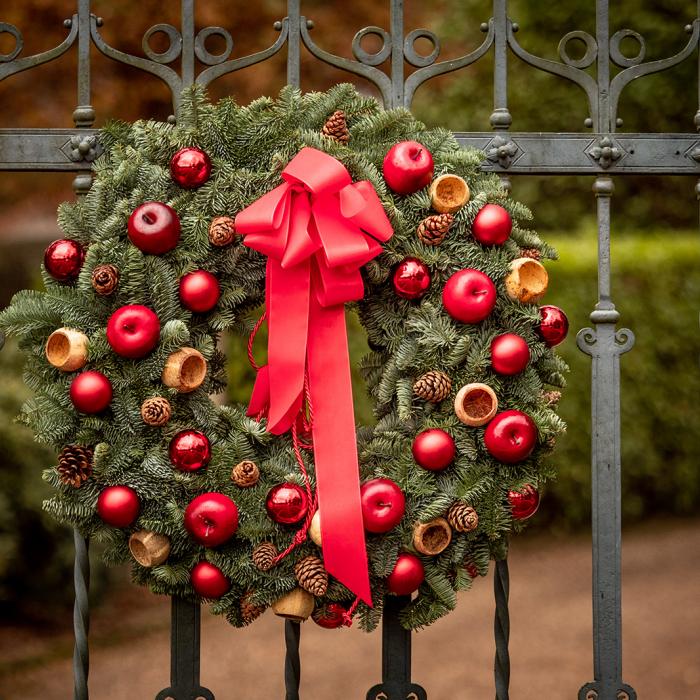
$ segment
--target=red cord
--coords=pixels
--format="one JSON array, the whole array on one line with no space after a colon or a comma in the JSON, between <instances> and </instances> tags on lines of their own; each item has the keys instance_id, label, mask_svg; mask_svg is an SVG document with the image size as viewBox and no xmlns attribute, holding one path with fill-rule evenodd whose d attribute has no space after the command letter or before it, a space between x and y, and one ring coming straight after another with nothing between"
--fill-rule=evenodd
<instances>
[{"instance_id":1,"label":"red cord","mask_svg":"<svg viewBox=\"0 0 700 700\"><path fill-rule=\"evenodd\" d=\"M258 371L260 368L255 361L253 354L253 345L257 334L267 317L267 312L264 312L256 323L249 337L247 346L248 358L252 368Z\"/></svg>"},{"instance_id":2,"label":"red cord","mask_svg":"<svg viewBox=\"0 0 700 700\"><path fill-rule=\"evenodd\" d=\"M360 598L356 597L354 601L350 607L347 611L343 613L343 625L351 628L353 621L353 617L355 613L360 602Z\"/></svg>"}]
</instances>

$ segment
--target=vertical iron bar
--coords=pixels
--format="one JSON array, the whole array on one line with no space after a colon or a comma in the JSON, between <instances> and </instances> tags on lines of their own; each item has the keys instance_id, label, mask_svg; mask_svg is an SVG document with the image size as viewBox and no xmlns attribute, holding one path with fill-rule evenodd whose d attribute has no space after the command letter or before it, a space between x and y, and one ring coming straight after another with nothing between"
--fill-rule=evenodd
<instances>
[{"instance_id":1,"label":"vertical iron bar","mask_svg":"<svg viewBox=\"0 0 700 700\"><path fill-rule=\"evenodd\" d=\"M512 123L512 117L508 108L507 67L507 31L508 27L507 0L494 0L493 5L494 39L494 75L493 100L494 108L490 118L491 127L497 134L508 131ZM510 193L512 185L509 175L500 174L501 182L506 192Z\"/></svg>"},{"instance_id":2,"label":"vertical iron bar","mask_svg":"<svg viewBox=\"0 0 700 700\"><path fill-rule=\"evenodd\" d=\"M509 572L507 559L496 560L494 575L494 591L496 607L494 622L494 634L496 649L494 665L494 670L496 694L496 700L508 700L509 696L510 667L509 648L510 625L508 604L509 596Z\"/></svg>"},{"instance_id":3,"label":"vertical iron bar","mask_svg":"<svg viewBox=\"0 0 700 700\"><path fill-rule=\"evenodd\" d=\"M596 0L596 35L598 51L597 56L598 112L598 124L594 125L598 133L609 133L615 130L611 120L609 97L610 80L609 33L609 0Z\"/></svg>"},{"instance_id":4,"label":"vertical iron bar","mask_svg":"<svg viewBox=\"0 0 700 700\"><path fill-rule=\"evenodd\" d=\"M77 17L78 25L77 106L72 115L74 123L78 128L89 128L93 125L95 118L95 111L91 104L91 79L90 48L91 44L90 25L91 20L90 5L90 0L78 0L78 8ZM73 189L77 195L87 194L92 182L91 169L78 171L72 183Z\"/></svg>"},{"instance_id":5,"label":"vertical iron bar","mask_svg":"<svg viewBox=\"0 0 700 700\"><path fill-rule=\"evenodd\" d=\"M285 648L286 646L284 677L285 683L285 700L299 700L299 692L301 676L299 646L300 648L300 633L301 627L300 623L289 620L285 620Z\"/></svg>"},{"instance_id":6,"label":"vertical iron bar","mask_svg":"<svg viewBox=\"0 0 700 700\"><path fill-rule=\"evenodd\" d=\"M296 87L300 87L300 4L300 0L288 0L288 8L287 13L288 17L287 64L287 84Z\"/></svg>"},{"instance_id":7,"label":"vertical iron bar","mask_svg":"<svg viewBox=\"0 0 700 700\"><path fill-rule=\"evenodd\" d=\"M88 552L89 543L80 533L76 527L74 533L75 558L74 567L74 583L75 597L73 617L74 635L73 673L74 681L74 700L88 700L89 650L88 642L89 624L89 603L88 594L89 588L90 568Z\"/></svg>"},{"instance_id":8,"label":"vertical iron bar","mask_svg":"<svg viewBox=\"0 0 700 700\"><path fill-rule=\"evenodd\" d=\"M391 0L390 11L390 30L392 47L391 54L391 104L384 107L392 109L404 106L410 108L410 104L404 105L404 0Z\"/></svg>"},{"instance_id":9,"label":"vertical iron bar","mask_svg":"<svg viewBox=\"0 0 700 700\"><path fill-rule=\"evenodd\" d=\"M194 6L194 0L182 0L181 5L182 54L182 88L189 88L194 82L194 35L195 31Z\"/></svg>"}]
</instances>

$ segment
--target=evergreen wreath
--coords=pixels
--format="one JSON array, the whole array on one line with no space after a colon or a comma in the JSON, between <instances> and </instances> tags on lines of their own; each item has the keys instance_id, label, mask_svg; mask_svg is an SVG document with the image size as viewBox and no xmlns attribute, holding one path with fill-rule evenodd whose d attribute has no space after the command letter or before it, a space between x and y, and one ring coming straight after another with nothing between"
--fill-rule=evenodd
<instances>
[{"instance_id":1,"label":"evergreen wreath","mask_svg":"<svg viewBox=\"0 0 700 700\"><path fill-rule=\"evenodd\" d=\"M563 312L536 304L547 285L539 259L555 259L555 251L524 225L531 217L527 209L509 198L496 175L479 172L482 153L461 148L448 130L427 128L404 109L386 111L347 84L307 95L286 87L277 99L259 99L244 108L228 98L213 106L200 88L186 92L177 125L153 121L108 124L99 137L104 151L94 165L94 183L85 198L59 206L58 222L66 238L48 248L42 273L46 291L20 291L0 317L0 328L17 337L27 356L25 378L35 395L23 408L22 420L34 430L36 439L61 451L58 464L43 474L57 492L44 506L59 520L104 543L106 563L133 562L133 579L156 593L212 600L212 609L238 627L249 623L269 606L297 620L312 617L327 628L347 624L354 613L366 631L378 625L385 594L418 592L400 615L405 628L425 627L455 607L457 593L488 572L489 560L505 556L508 538L537 507L540 488L553 471L544 461L565 426L554 410L566 365L550 348L562 337ZM220 404L210 396L225 391L225 358L218 341L223 330L252 336L265 298L266 256L246 245L232 223L238 213L280 185L282 171L305 146L327 154L344 165L354 181L370 181L395 232L378 255L362 266L365 297L353 303L372 349L361 365L377 421L357 431L361 483L383 483L406 507L391 503L399 522L366 537L373 608L326 572L315 514L316 477L308 433L312 416L304 409L290 434L274 435L242 406ZM383 176L383 161L392 147L403 141L417 141L434 159L433 183L403 196L391 190ZM147 202L168 203L179 220L181 234L175 248L146 251L126 235L133 212ZM117 347L107 339L114 313L126 306L155 314L158 325L145 356ZM229 519L215 542L185 526L185 512L193 500L210 494L236 504L236 524ZM485 273L498 293L483 321L464 311L463 271ZM182 278L197 275L188 293Z\"/></svg>"}]
</instances>

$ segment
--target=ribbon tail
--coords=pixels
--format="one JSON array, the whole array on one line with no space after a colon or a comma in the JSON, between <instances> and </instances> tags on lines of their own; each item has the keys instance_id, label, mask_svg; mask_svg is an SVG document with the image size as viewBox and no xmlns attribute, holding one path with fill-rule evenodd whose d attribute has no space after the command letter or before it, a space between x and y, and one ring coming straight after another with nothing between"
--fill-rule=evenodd
<instances>
[{"instance_id":1,"label":"ribbon tail","mask_svg":"<svg viewBox=\"0 0 700 700\"><path fill-rule=\"evenodd\" d=\"M269 408L270 394L269 365L263 365L257 372L253 389L246 414L247 416L255 418L267 415Z\"/></svg>"}]
</instances>

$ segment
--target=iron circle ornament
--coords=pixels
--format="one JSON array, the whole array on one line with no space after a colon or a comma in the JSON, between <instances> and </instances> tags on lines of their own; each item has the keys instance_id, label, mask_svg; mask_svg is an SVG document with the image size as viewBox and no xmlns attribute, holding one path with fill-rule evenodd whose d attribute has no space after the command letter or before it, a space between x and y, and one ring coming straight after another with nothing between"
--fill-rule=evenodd
<instances>
[{"instance_id":1,"label":"iron circle ornament","mask_svg":"<svg viewBox=\"0 0 700 700\"><path fill-rule=\"evenodd\" d=\"M593 64L597 57L598 48L597 43L593 36L586 32L581 30L575 30L569 32L563 36L558 45L558 49L559 55L563 63L574 68L583 69L590 67ZM567 51L567 45L576 42L582 42L585 46L585 50L584 55L577 59L572 58Z\"/></svg>"},{"instance_id":2,"label":"iron circle ornament","mask_svg":"<svg viewBox=\"0 0 700 700\"><path fill-rule=\"evenodd\" d=\"M407 61L412 65L416 67L426 67L434 64L440 54L441 48L439 39L434 33L426 29L417 29L412 31L405 37L404 44L404 55ZM432 49L430 53L426 55L421 55L416 51L415 44L420 39L426 39L431 43Z\"/></svg>"},{"instance_id":3,"label":"iron circle ornament","mask_svg":"<svg viewBox=\"0 0 700 700\"><path fill-rule=\"evenodd\" d=\"M391 36L387 31L377 26L368 26L357 32L353 38L352 45L353 54L357 60L366 65L371 66L378 66L385 62L392 54ZM376 36L382 41L382 45L380 49L374 53L369 52L362 48L362 42L366 36Z\"/></svg>"},{"instance_id":4,"label":"iron circle ornament","mask_svg":"<svg viewBox=\"0 0 700 700\"><path fill-rule=\"evenodd\" d=\"M200 61L208 66L217 65L226 61L232 53L234 44L232 36L225 28L217 26L211 26L203 29L198 33L195 39L194 48L195 54ZM222 38L225 43L224 50L218 54L213 54L206 49L206 42L208 38L214 36Z\"/></svg>"},{"instance_id":5,"label":"iron circle ornament","mask_svg":"<svg viewBox=\"0 0 700 700\"><path fill-rule=\"evenodd\" d=\"M182 37L179 31L172 25L164 23L159 23L149 28L145 33L142 40L142 48L147 57L154 62L161 64L167 64L173 62L180 56L182 49ZM149 43L155 34L165 34L169 42L168 47L165 51L161 52L154 51Z\"/></svg>"},{"instance_id":6,"label":"iron circle ornament","mask_svg":"<svg viewBox=\"0 0 700 700\"><path fill-rule=\"evenodd\" d=\"M15 45L12 51L8 53L0 53L0 63L13 61L22 51L24 44L23 36L19 29L14 25L0 21L0 34L10 34L15 40Z\"/></svg>"},{"instance_id":7,"label":"iron circle ornament","mask_svg":"<svg viewBox=\"0 0 700 700\"><path fill-rule=\"evenodd\" d=\"M632 67L638 65L644 60L646 53L646 43L644 37L636 31L629 29L623 29L616 32L610 39L610 55L613 62L617 65L624 68ZM636 55L631 57L626 56L622 53L621 44L626 39L632 39L638 44L638 50Z\"/></svg>"}]
</instances>

